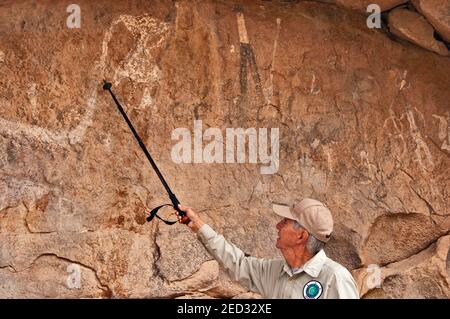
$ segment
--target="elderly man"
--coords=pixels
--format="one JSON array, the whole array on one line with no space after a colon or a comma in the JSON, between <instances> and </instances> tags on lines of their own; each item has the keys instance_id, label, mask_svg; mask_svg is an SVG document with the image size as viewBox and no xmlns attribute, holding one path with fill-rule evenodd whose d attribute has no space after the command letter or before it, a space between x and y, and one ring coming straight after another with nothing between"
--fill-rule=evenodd
<instances>
[{"instance_id":1,"label":"elderly man","mask_svg":"<svg viewBox=\"0 0 450 319\"><path fill-rule=\"evenodd\" d=\"M253 291L260 294L265 298L304 298L308 299L331 298L359 298L357 287L353 278L346 268L327 257L323 249L324 245L330 238L333 228L333 221L331 213L324 204L316 200L306 198L291 207L282 205L273 205L274 212L283 218L276 226L279 235L276 246L284 256L284 260L280 259L267 260L246 256L239 248L225 240L223 236L216 233L209 225L205 224L196 212L191 208L182 205L178 206L192 220L187 224L198 236L207 249L217 261L225 267L233 279Z\"/></svg>"}]
</instances>

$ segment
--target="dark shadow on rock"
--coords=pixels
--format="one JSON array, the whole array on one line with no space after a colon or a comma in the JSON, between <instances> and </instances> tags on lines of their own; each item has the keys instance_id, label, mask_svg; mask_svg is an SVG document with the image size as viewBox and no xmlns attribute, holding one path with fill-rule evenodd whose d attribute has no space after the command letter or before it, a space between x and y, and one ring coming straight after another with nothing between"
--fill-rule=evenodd
<instances>
[{"instance_id":1,"label":"dark shadow on rock","mask_svg":"<svg viewBox=\"0 0 450 319\"><path fill-rule=\"evenodd\" d=\"M361 267L361 261L357 252L354 246L350 242L345 239L341 238L332 237L325 247L325 251L328 257L341 264L347 268L348 270L352 270Z\"/></svg>"}]
</instances>

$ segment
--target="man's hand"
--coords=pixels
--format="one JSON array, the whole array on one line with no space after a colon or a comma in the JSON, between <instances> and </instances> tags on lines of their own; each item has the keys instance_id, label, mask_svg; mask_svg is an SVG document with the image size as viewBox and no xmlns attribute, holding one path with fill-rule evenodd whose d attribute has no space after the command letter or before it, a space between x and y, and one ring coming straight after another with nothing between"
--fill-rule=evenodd
<instances>
[{"instance_id":1,"label":"man's hand","mask_svg":"<svg viewBox=\"0 0 450 319\"><path fill-rule=\"evenodd\" d=\"M185 212L188 217L189 217L190 221L186 226L190 227L196 234L198 231L204 223L202 219L199 216L192 208L179 204L178 206L181 211ZM177 211L177 216L180 221L181 218Z\"/></svg>"}]
</instances>

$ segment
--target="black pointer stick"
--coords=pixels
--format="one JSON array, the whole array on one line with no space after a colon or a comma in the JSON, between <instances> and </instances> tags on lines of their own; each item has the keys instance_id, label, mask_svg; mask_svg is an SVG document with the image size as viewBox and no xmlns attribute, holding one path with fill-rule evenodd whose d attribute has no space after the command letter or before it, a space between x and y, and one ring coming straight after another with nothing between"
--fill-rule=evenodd
<instances>
[{"instance_id":1,"label":"black pointer stick","mask_svg":"<svg viewBox=\"0 0 450 319\"><path fill-rule=\"evenodd\" d=\"M168 185L156 164L152 158L145 145L142 141L122 107L113 93L111 89L112 84L106 81L104 81L103 89L109 91L120 112L128 125L139 145L143 151L167 192L174 208L178 213L181 218L179 223L187 224L190 220L186 215L186 213L180 210L178 206L180 203L176 196L172 191ZM163 206L159 206L151 212L150 216L146 219L149 221L155 216L159 218L156 214L158 209Z\"/></svg>"}]
</instances>

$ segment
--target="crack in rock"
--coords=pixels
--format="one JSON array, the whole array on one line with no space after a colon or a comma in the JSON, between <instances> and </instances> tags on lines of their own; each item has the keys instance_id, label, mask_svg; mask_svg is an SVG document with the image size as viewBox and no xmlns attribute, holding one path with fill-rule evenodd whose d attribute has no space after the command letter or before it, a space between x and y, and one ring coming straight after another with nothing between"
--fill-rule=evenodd
<instances>
[{"instance_id":1,"label":"crack in rock","mask_svg":"<svg viewBox=\"0 0 450 319\"><path fill-rule=\"evenodd\" d=\"M109 298L113 297L113 293L110 287L102 282L99 277L96 269L90 266L80 262L64 257L62 257L54 253L43 253L36 257L31 263L28 267L16 273L19 273L29 269L34 265L36 261L43 257L48 256L55 257L61 260L81 266L90 270L93 272L98 283L98 288L104 291L104 297Z\"/></svg>"}]
</instances>

